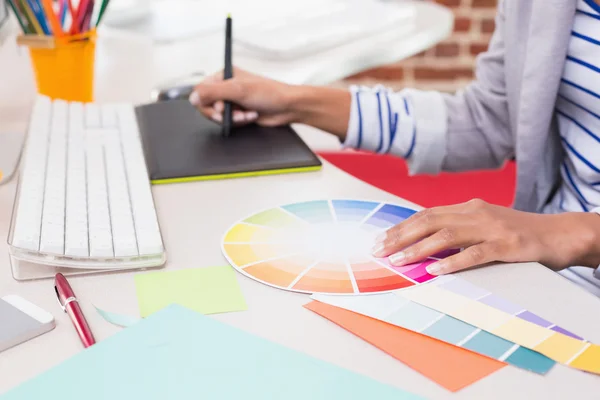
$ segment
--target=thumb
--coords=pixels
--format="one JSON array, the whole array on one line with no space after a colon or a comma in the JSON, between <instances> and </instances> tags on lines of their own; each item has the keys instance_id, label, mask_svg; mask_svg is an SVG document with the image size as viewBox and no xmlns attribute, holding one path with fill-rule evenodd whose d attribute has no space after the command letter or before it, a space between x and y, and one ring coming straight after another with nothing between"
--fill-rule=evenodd
<instances>
[{"instance_id":1,"label":"thumb","mask_svg":"<svg viewBox=\"0 0 600 400\"><path fill-rule=\"evenodd\" d=\"M190 101L194 106L201 107L206 107L211 105L218 101L230 101L236 103L240 103L244 95L244 89L240 82L234 78L228 80L208 82L203 82L196 86L190 96Z\"/></svg>"}]
</instances>

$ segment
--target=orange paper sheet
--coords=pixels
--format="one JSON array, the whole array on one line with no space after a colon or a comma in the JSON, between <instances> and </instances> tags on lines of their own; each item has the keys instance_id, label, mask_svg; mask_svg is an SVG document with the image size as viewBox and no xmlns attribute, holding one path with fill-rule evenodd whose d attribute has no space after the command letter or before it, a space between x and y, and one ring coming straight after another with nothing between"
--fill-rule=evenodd
<instances>
[{"instance_id":1,"label":"orange paper sheet","mask_svg":"<svg viewBox=\"0 0 600 400\"><path fill-rule=\"evenodd\" d=\"M314 301L303 306L333 322L390 355L420 373L449 390L455 392L479 380L504 367L505 363L409 330L323 303Z\"/></svg>"}]
</instances>

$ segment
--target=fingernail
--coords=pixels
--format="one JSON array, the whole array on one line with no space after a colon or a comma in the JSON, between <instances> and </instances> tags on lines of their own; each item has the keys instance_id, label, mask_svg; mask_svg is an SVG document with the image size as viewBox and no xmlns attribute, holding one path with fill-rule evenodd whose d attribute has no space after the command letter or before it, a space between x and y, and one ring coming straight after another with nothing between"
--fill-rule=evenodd
<instances>
[{"instance_id":1,"label":"fingernail","mask_svg":"<svg viewBox=\"0 0 600 400\"><path fill-rule=\"evenodd\" d=\"M406 257L405 253L404 252L400 252L390 256L389 259L392 264L396 266L400 266L404 261Z\"/></svg>"},{"instance_id":2,"label":"fingernail","mask_svg":"<svg viewBox=\"0 0 600 400\"><path fill-rule=\"evenodd\" d=\"M236 114L234 115L233 116L233 121L236 122L243 122L244 118L243 114Z\"/></svg>"},{"instance_id":3,"label":"fingernail","mask_svg":"<svg viewBox=\"0 0 600 400\"><path fill-rule=\"evenodd\" d=\"M217 122L222 122L222 115L219 113L213 113L212 115L212 119Z\"/></svg>"},{"instance_id":4,"label":"fingernail","mask_svg":"<svg viewBox=\"0 0 600 400\"><path fill-rule=\"evenodd\" d=\"M426 267L426 271L431 275L437 275L441 273L443 269L443 264L439 261L429 265Z\"/></svg>"},{"instance_id":5,"label":"fingernail","mask_svg":"<svg viewBox=\"0 0 600 400\"><path fill-rule=\"evenodd\" d=\"M384 242L387 237L387 232L384 232L380 234L375 238L376 243L380 243Z\"/></svg>"},{"instance_id":6,"label":"fingernail","mask_svg":"<svg viewBox=\"0 0 600 400\"><path fill-rule=\"evenodd\" d=\"M189 102L193 105L196 106L200 104L200 95L195 91L194 91L190 94L189 98Z\"/></svg>"},{"instance_id":7,"label":"fingernail","mask_svg":"<svg viewBox=\"0 0 600 400\"><path fill-rule=\"evenodd\" d=\"M250 121L254 120L258 118L258 113L255 111L249 111L251 112L247 112L245 116L246 116L246 119Z\"/></svg>"},{"instance_id":8,"label":"fingernail","mask_svg":"<svg viewBox=\"0 0 600 400\"><path fill-rule=\"evenodd\" d=\"M221 102L216 102L214 106L215 111L222 113L224 110L224 104Z\"/></svg>"},{"instance_id":9,"label":"fingernail","mask_svg":"<svg viewBox=\"0 0 600 400\"><path fill-rule=\"evenodd\" d=\"M384 257L385 255L385 247L383 243L378 243L380 244L375 245L373 249L372 248L372 253L374 257Z\"/></svg>"}]
</instances>

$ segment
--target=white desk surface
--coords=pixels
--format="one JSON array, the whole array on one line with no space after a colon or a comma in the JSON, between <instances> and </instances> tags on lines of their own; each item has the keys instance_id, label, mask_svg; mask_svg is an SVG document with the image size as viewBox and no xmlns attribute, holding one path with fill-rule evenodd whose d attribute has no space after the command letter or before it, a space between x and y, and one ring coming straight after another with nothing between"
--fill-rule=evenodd
<instances>
[{"instance_id":1,"label":"white desk surface","mask_svg":"<svg viewBox=\"0 0 600 400\"><path fill-rule=\"evenodd\" d=\"M432 399L563 399L575 396L579 399L597 399L600 388L600 377L557 365L545 378L509 366L454 395L377 349L302 307L309 300L308 296L274 289L238 274L238 279L249 306L248 311L215 315L216 319L338 365ZM222 181L190 183L154 187L154 197L169 259L165 269L170 270L227 264L220 251L220 237L231 224L254 211L283 203L329 197L385 200L405 205L409 203L352 178L326 162L321 172ZM459 274L465 278L595 342L600 344L600 300L538 264L531 263L494 266ZM68 317L61 312L56 301L51 280L18 283L11 276L6 240L16 185L14 180L0 188L0 247L0 295L18 294L46 309L56 317L56 330L0 354L0 394L29 379L81 351L82 347ZM73 289L84 302L84 310L98 341L121 330L106 322L90 308L90 303L114 312L138 315L133 276L138 272L129 272L72 278ZM147 66L153 63L138 47L124 42L113 46L119 52L127 51L129 58L103 60L98 77L103 86L98 91L97 99L145 101L157 74ZM0 94L0 120L3 125L22 130L26 123L32 92L25 90L7 99ZM337 140L311 128L298 126L299 133L315 149L337 148ZM4 93L13 93L8 89L26 86L2 80ZM110 72L120 70L119 76Z\"/></svg>"},{"instance_id":2,"label":"white desk surface","mask_svg":"<svg viewBox=\"0 0 600 400\"><path fill-rule=\"evenodd\" d=\"M530 399L534 398L565 399L577 391L577 399L597 399L600 388L600 377L588 374L558 365L544 378L509 366L456 394L451 394L389 356L302 307L309 300L308 296L274 289L238 274L238 280L249 307L247 311L213 316L215 318L287 346L432 399ZM204 182L155 187L154 196L169 258L166 270L227 264L220 251L220 240L223 233L232 223L259 209L290 202L330 197L387 200L403 205L409 204L353 178L326 163L321 172L224 181ZM575 286L567 280L537 264L515 264L490 267L461 274L464 278L511 300L595 342L600 344L600 300ZM57 326L54 331L0 354L0 393L83 350L68 317L60 312L50 280L19 283L12 279L8 259L6 255L0 259L0 294L19 294L49 311L56 317ZM101 340L120 330L105 321L90 307L90 303L111 311L138 316L133 276L135 272L70 278L76 294L84 301L84 311L97 338ZM12 181L8 186L0 187L0 236L6 237L15 185ZM7 254L8 250L4 240L0 243L0 253Z\"/></svg>"}]
</instances>

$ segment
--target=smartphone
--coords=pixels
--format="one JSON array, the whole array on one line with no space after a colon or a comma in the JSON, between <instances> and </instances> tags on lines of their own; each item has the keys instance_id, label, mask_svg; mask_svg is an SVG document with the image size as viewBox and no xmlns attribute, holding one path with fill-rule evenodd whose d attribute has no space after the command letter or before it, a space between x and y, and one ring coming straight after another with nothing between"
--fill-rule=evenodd
<instances>
[{"instance_id":1,"label":"smartphone","mask_svg":"<svg viewBox=\"0 0 600 400\"><path fill-rule=\"evenodd\" d=\"M10 348L34 338L50 331L55 328L55 322L54 318L51 314L32 303L19 296L13 295L8 295L0 298L0 352Z\"/></svg>"}]
</instances>

